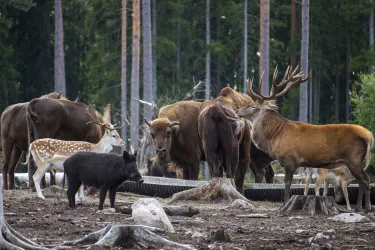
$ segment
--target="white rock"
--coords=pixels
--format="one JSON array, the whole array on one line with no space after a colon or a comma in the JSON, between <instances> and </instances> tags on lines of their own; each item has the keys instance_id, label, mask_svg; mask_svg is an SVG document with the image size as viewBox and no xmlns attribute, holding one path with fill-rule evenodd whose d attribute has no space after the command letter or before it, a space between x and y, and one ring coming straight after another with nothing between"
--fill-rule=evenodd
<instances>
[{"instance_id":1,"label":"white rock","mask_svg":"<svg viewBox=\"0 0 375 250\"><path fill-rule=\"evenodd\" d=\"M318 233L314 236L310 238L309 237L309 242L311 245L312 241L315 241L321 239L334 239L336 234L336 231L334 229L330 229L323 232L319 233Z\"/></svg>"},{"instance_id":2,"label":"white rock","mask_svg":"<svg viewBox=\"0 0 375 250\"><path fill-rule=\"evenodd\" d=\"M305 217L299 216L291 216L293 217L289 217L288 220L289 222L289 220L298 219L302 219Z\"/></svg>"},{"instance_id":3,"label":"white rock","mask_svg":"<svg viewBox=\"0 0 375 250\"><path fill-rule=\"evenodd\" d=\"M256 208L252 204L241 199L237 199L232 202L231 207L237 209L252 209Z\"/></svg>"},{"instance_id":4,"label":"white rock","mask_svg":"<svg viewBox=\"0 0 375 250\"><path fill-rule=\"evenodd\" d=\"M192 236L193 240L195 238L199 239L208 237L206 235L197 231L195 231Z\"/></svg>"},{"instance_id":5,"label":"white rock","mask_svg":"<svg viewBox=\"0 0 375 250\"><path fill-rule=\"evenodd\" d=\"M202 218L198 217L197 216L194 220L194 222L199 223L204 223L205 222Z\"/></svg>"},{"instance_id":6,"label":"white rock","mask_svg":"<svg viewBox=\"0 0 375 250\"><path fill-rule=\"evenodd\" d=\"M330 220L343 222L347 223L360 222L370 222L370 220L366 217L356 213L341 213L341 214L331 217L327 218Z\"/></svg>"},{"instance_id":7,"label":"white rock","mask_svg":"<svg viewBox=\"0 0 375 250\"><path fill-rule=\"evenodd\" d=\"M131 206L132 210L132 217L137 224L155 227L162 229L169 232L174 233L175 231L164 210L162 206L156 199L152 198L141 198Z\"/></svg>"}]
</instances>

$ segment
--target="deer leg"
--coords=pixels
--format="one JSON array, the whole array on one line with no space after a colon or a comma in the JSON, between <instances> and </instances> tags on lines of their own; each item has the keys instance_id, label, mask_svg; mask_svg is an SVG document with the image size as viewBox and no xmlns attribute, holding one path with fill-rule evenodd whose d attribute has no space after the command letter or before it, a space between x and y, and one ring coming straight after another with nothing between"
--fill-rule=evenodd
<instances>
[{"instance_id":1,"label":"deer leg","mask_svg":"<svg viewBox=\"0 0 375 250\"><path fill-rule=\"evenodd\" d=\"M289 167L285 164L283 164L283 165L285 169L285 174L284 181L285 185L284 196L284 204L285 204L289 201L290 197L290 190L293 179L293 175L297 168L298 167Z\"/></svg>"},{"instance_id":2,"label":"deer leg","mask_svg":"<svg viewBox=\"0 0 375 250\"><path fill-rule=\"evenodd\" d=\"M315 185L314 191L315 189L315 194L316 196L320 196L320 188L323 183L324 182L326 181L326 177L327 177L325 173L326 172L320 172L319 174L318 172L317 179Z\"/></svg>"},{"instance_id":3,"label":"deer leg","mask_svg":"<svg viewBox=\"0 0 375 250\"><path fill-rule=\"evenodd\" d=\"M350 210L351 210L351 208L348 196L348 192L347 187L348 185L347 180L342 179L341 182L341 186L345 199L347 205L347 209Z\"/></svg>"},{"instance_id":4,"label":"deer leg","mask_svg":"<svg viewBox=\"0 0 375 250\"><path fill-rule=\"evenodd\" d=\"M45 175L48 170L50 166L50 164L48 163L43 163L45 164L40 163L39 165L38 163L38 168L34 175L33 174L34 185L35 183L35 188L37 193L37 197L42 198L40 199L45 199L44 195L42 193L40 183L41 185L41 180L44 175Z\"/></svg>"},{"instance_id":5,"label":"deer leg","mask_svg":"<svg viewBox=\"0 0 375 250\"><path fill-rule=\"evenodd\" d=\"M8 189L8 173L9 165L14 147L13 141L8 139L4 139L2 142L2 146L3 152L2 151L3 156L2 165L3 185L3 189L6 190Z\"/></svg>"},{"instance_id":6,"label":"deer leg","mask_svg":"<svg viewBox=\"0 0 375 250\"><path fill-rule=\"evenodd\" d=\"M310 183L312 176L312 168L307 167L305 173L305 183L304 194L305 196L309 194L308 193Z\"/></svg>"},{"instance_id":7,"label":"deer leg","mask_svg":"<svg viewBox=\"0 0 375 250\"><path fill-rule=\"evenodd\" d=\"M15 188L14 184L15 178L14 180L15 170L16 168L20 158L22 151L19 147L15 146L14 145L12 152L8 173L9 177L9 189L13 189Z\"/></svg>"}]
</instances>

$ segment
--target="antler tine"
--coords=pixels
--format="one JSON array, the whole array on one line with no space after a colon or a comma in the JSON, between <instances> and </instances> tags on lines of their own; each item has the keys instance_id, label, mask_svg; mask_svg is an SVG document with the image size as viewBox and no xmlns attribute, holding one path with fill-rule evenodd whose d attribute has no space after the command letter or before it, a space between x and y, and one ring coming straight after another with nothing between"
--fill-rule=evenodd
<instances>
[{"instance_id":1,"label":"antler tine","mask_svg":"<svg viewBox=\"0 0 375 250\"><path fill-rule=\"evenodd\" d=\"M96 110L90 103L89 107L89 111L88 113L90 117L93 120L91 121L90 121L86 124L93 123L94 123L100 126L106 127L110 127L108 125L100 122L96 114Z\"/></svg>"},{"instance_id":2,"label":"antler tine","mask_svg":"<svg viewBox=\"0 0 375 250\"><path fill-rule=\"evenodd\" d=\"M275 92L275 89L277 89L276 81L278 73L278 65L277 65L274 72L273 77L271 90L270 92L272 96Z\"/></svg>"},{"instance_id":3,"label":"antler tine","mask_svg":"<svg viewBox=\"0 0 375 250\"><path fill-rule=\"evenodd\" d=\"M252 89L252 87L253 81L249 79L248 80L247 91L248 95L255 99L260 100L258 101L262 100L262 97L261 97L255 93Z\"/></svg>"},{"instance_id":4,"label":"antler tine","mask_svg":"<svg viewBox=\"0 0 375 250\"><path fill-rule=\"evenodd\" d=\"M275 97L279 97L283 95L292 87L296 85L298 85L306 81L310 78L311 74L311 70L306 77L307 78L302 79L302 72L301 72L292 78L298 77L298 79L297 80L293 82L289 81L287 85L282 92L278 93Z\"/></svg>"}]
</instances>

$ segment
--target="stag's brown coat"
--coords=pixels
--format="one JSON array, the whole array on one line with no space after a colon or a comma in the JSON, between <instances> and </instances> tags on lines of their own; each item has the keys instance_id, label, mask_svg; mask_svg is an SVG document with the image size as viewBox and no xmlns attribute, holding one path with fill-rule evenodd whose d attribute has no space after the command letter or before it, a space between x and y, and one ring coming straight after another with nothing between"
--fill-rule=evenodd
<instances>
[{"instance_id":1,"label":"stag's brown coat","mask_svg":"<svg viewBox=\"0 0 375 250\"><path fill-rule=\"evenodd\" d=\"M310 74L304 79L302 79L302 72L295 76L296 69L293 72L288 68L281 83L276 85L277 69L275 72L270 96L262 96L262 94L255 94L252 88L252 82L249 81L248 91L250 96L258 101L242 108L238 112L238 116L248 119L252 126L252 140L256 146L278 160L285 170L285 180L284 203L288 201L290 197L290 189L294 173L298 167L333 168L345 164L350 170L353 175L358 181L360 186L357 203L358 209L362 209L363 192L365 192L365 208L371 210L370 193L370 179L362 167L362 161L366 161L366 169L370 162L370 150L373 145L374 141L373 135L370 131L359 125L345 124L313 125L289 120L281 116L278 112L278 108L274 99L279 96L282 96L292 86L303 83L309 78Z\"/></svg>"},{"instance_id":2,"label":"stag's brown coat","mask_svg":"<svg viewBox=\"0 0 375 250\"><path fill-rule=\"evenodd\" d=\"M199 114L201 103L193 101L182 101L161 108L158 113L158 118L149 123L149 127L155 149L157 154L155 160L157 165L167 166L170 161L174 162L183 169L183 178L188 179L197 180L199 175L199 169L200 161L205 159L204 158L201 141L200 141L198 133L198 122L197 118Z\"/></svg>"},{"instance_id":3,"label":"stag's brown coat","mask_svg":"<svg viewBox=\"0 0 375 250\"><path fill-rule=\"evenodd\" d=\"M3 153L2 171L3 177L3 189L14 189L14 175L15 169L22 153L22 151L27 151L28 145L28 134L26 118L26 111L28 102L24 103L20 103L16 104L10 106L5 109L1 116L1 141ZM66 99L61 97L61 93L52 92L39 98Z\"/></svg>"},{"instance_id":4,"label":"stag's brown coat","mask_svg":"<svg viewBox=\"0 0 375 250\"><path fill-rule=\"evenodd\" d=\"M89 115L89 107L83 103L77 102L72 102L61 100L35 98L27 105L27 120L29 131L30 143L38 139L47 138L74 141L86 141L92 143L97 143L101 138L103 136L104 130L101 126L91 123L91 119ZM34 183L32 177L36 171L33 161L29 161L29 185L34 189ZM99 121L102 122L107 118L102 118L100 114L96 111Z\"/></svg>"}]
</instances>

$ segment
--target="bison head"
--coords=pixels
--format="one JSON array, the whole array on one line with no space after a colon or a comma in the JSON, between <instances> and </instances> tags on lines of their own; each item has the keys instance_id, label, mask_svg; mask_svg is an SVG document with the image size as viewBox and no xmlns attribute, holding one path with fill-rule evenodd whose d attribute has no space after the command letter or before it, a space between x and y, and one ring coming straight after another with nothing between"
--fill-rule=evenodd
<instances>
[{"instance_id":1,"label":"bison head","mask_svg":"<svg viewBox=\"0 0 375 250\"><path fill-rule=\"evenodd\" d=\"M179 128L179 122L175 121L170 121L169 119L165 118L158 118L154 120L151 123L146 120L145 119L145 123L149 126L150 132L150 134L152 138L155 149L156 154L162 159L169 158L169 154L172 142L172 138L177 135Z\"/></svg>"}]
</instances>

